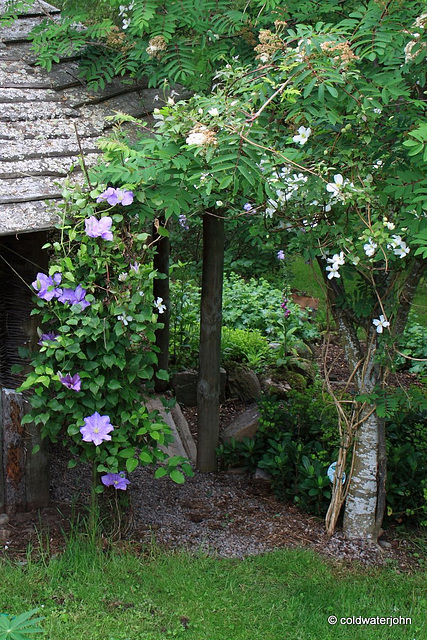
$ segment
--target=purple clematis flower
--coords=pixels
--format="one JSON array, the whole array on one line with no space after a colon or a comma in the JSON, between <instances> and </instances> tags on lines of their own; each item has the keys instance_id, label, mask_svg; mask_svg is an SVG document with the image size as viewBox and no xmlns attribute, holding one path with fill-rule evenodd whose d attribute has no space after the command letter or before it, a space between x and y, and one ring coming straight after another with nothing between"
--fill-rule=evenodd
<instances>
[{"instance_id":1,"label":"purple clematis flower","mask_svg":"<svg viewBox=\"0 0 427 640\"><path fill-rule=\"evenodd\" d=\"M95 216L91 216L85 220L85 228L86 234L90 237L94 238L99 237L107 241L113 241L113 235L111 231L112 220L110 216L102 217L99 221Z\"/></svg>"},{"instance_id":2,"label":"purple clematis flower","mask_svg":"<svg viewBox=\"0 0 427 640\"><path fill-rule=\"evenodd\" d=\"M117 204L117 200L116 191L113 187L109 187L97 198L96 202L100 203L106 200L108 204L113 205Z\"/></svg>"},{"instance_id":3,"label":"purple clematis flower","mask_svg":"<svg viewBox=\"0 0 427 640\"><path fill-rule=\"evenodd\" d=\"M107 201L111 206L118 204L122 204L122 206L126 206L132 204L134 196L133 192L129 190L123 190L119 188L115 189L112 187L108 187L97 199L96 201L99 202Z\"/></svg>"},{"instance_id":4,"label":"purple clematis flower","mask_svg":"<svg viewBox=\"0 0 427 640\"><path fill-rule=\"evenodd\" d=\"M92 304L86 300L85 297L87 291L79 284L74 291L72 288L66 288L62 289L60 294L58 300L63 303L68 303L71 305L80 305L81 311Z\"/></svg>"},{"instance_id":5,"label":"purple clematis flower","mask_svg":"<svg viewBox=\"0 0 427 640\"><path fill-rule=\"evenodd\" d=\"M189 227L186 215L184 214L180 214L178 220L179 223L182 228L186 230L189 230Z\"/></svg>"},{"instance_id":6,"label":"purple clematis flower","mask_svg":"<svg viewBox=\"0 0 427 640\"><path fill-rule=\"evenodd\" d=\"M248 202L249 203L246 203L243 207L244 211L248 212L252 210L253 208L252 204Z\"/></svg>"},{"instance_id":7,"label":"purple clematis flower","mask_svg":"<svg viewBox=\"0 0 427 640\"><path fill-rule=\"evenodd\" d=\"M66 376L60 377L60 382L69 389L73 390L74 391L79 392L81 388L81 380L79 375L78 373L73 376L72 377L70 373L65 375Z\"/></svg>"},{"instance_id":8,"label":"purple clematis flower","mask_svg":"<svg viewBox=\"0 0 427 640\"><path fill-rule=\"evenodd\" d=\"M119 473L110 473L106 474L101 477L101 482L106 486L114 486L115 489L126 490L127 486L131 482L125 478L124 472Z\"/></svg>"},{"instance_id":9,"label":"purple clematis flower","mask_svg":"<svg viewBox=\"0 0 427 640\"><path fill-rule=\"evenodd\" d=\"M122 206L127 206L133 203L134 195L132 191L128 190L116 189L116 194L118 203L122 204Z\"/></svg>"},{"instance_id":10,"label":"purple clematis flower","mask_svg":"<svg viewBox=\"0 0 427 640\"><path fill-rule=\"evenodd\" d=\"M139 273L140 265L141 264L136 261L134 263L130 265L130 269L132 270L137 274Z\"/></svg>"},{"instance_id":11,"label":"purple clematis flower","mask_svg":"<svg viewBox=\"0 0 427 640\"><path fill-rule=\"evenodd\" d=\"M40 338L38 342L39 345L44 346L43 343L51 341L52 342L57 341L58 335L53 332L49 332L41 334Z\"/></svg>"},{"instance_id":12,"label":"purple clematis flower","mask_svg":"<svg viewBox=\"0 0 427 640\"><path fill-rule=\"evenodd\" d=\"M110 424L110 419L109 415L101 416L97 411L91 416L84 418L85 425L79 429L85 442L93 442L96 446L100 445L103 441L111 440L110 432L114 430L114 426Z\"/></svg>"},{"instance_id":13,"label":"purple clematis flower","mask_svg":"<svg viewBox=\"0 0 427 640\"><path fill-rule=\"evenodd\" d=\"M75 296L75 302L72 304L79 304L82 310L86 308L88 305L89 307L91 303L86 300L85 297L87 291L79 284L75 290L74 294Z\"/></svg>"},{"instance_id":14,"label":"purple clematis flower","mask_svg":"<svg viewBox=\"0 0 427 640\"><path fill-rule=\"evenodd\" d=\"M36 279L32 284L33 288L38 292L37 296L42 299L48 301L52 300L54 297L58 297L61 291L55 287L60 284L62 277L60 273L57 273L52 277L42 273L38 273Z\"/></svg>"},{"instance_id":15,"label":"purple clematis flower","mask_svg":"<svg viewBox=\"0 0 427 640\"><path fill-rule=\"evenodd\" d=\"M277 259L280 260L285 260L285 255L283 250L279 250L277 253Z\"/></svg>"}]
</instances>

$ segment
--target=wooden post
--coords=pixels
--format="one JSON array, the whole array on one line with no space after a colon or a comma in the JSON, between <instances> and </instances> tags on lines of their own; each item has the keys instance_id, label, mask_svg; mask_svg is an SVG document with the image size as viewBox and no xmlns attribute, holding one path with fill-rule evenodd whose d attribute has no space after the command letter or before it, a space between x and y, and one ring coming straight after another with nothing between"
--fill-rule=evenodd
<instances>
[{"instance_id":1,"label":"wooden post","mask_svg":"<svg viewBox=\"0 0 427 640\"><path fill-rule=\"evenodd\" d=\"M3 439L2 416L2 395L0 392L0 513L3 513L5 508L4 482L4 476L3 455Z\"/></svg>"},{"instance_id":2,"label":"wooden post","mask_svg":"<svg viewBox=\"0 0 427 640\"><path fill-rule=\"evenodd\" d=\"M3 444L4 484L5 510L9 515L26 509L25 457L25 447L24 426L20 423L24 414L24 400L22 396L14 391L9 389L2 389L1 393Z\"/></svg>"},{"instance_id":3,"label":"wooden post","mask_svg":"<svg viewBox=\"0 0 427 640\"><path fill-rule=\"evenodd\" d=\"M48 467L46 448L46 443L42 443L38 427L34 425L22 425L22 419L27 409L27 403L22 395L11 389L1 389L1 415L3 456L2 473L4 485L4 509L9 515L20 511L47 506L49 502L49 490ZM36 444L40 445L40 450L33 455L32 450Z\"/></svg>"},{"instance_id":4,"label":"wooden post","mask_svg":"<svg viewBox=\"0 0 427 640\"><path fill-rule=\"evenodd\" d=\"M222 306L223 271L224 261L224 219L205 213L203 217L203 263L200 332L198 398L198 437L197 468L203 472L211 472L217 470L217 461L215 449L218 445L219 433L220 360L221 352Z\"/></svg>"},{"instance_id":5,"label":"wooden post","mask_svg":"<svg viewBox=\"0 0 427 640\"><path fill-rule=\"evenodd\" d=\"M156 246L157 250L154 256L153 265L159 274L163 274L167 277L154 279L153 284L153 295L155 301L159 297L163 299L163 304L166 305L166 310L159 316L159 320L164 324L164 328L156 330L156 346L160 349L157 354L158 362L155 368L157 370L162 369L167 371L169 364L170 319L170 297L169 274L170 244L169 238L164 236L160 236L154 227L153 232L154 239L158 239ZM168 381L155 378L155 391L162 392L168 388ZM165 223L165 219L161 218L159 222L163 227Z\"/></svg>"},{"instance_id":6,"label":"wooden post","mask_svg":"<svg viewBox=\"0 0 427 640\"><path fill-rule=\"evenodd\" d=\"M25 468L26 490L26 506L27 510L42 508L48 506L50 498L49 465L48 448L48 442L46 439L42 440L39 427L32 423L24 426L25 434L26 461ZM33 449L37 445L41 448L34 454L32 453Z\"/></svg>"}]
</instances>

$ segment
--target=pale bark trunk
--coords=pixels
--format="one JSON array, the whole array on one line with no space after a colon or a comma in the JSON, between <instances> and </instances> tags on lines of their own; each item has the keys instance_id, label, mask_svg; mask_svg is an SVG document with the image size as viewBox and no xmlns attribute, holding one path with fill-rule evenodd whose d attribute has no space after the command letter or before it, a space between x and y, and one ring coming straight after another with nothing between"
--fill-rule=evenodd
<instances>
[{"instance_id":1,"label":"pale bark trunk","mask_svg":"<svg viewBox=\"0 0 427 640\"><path fill-rule=\"evenodd\" d=\"M344 517L343 529L345 536L349 539L355 539L367 541L376 541L378 534L376 518L378 486L377 481L379 435L378 430L378 417L374 412L365 419L362 414L363 421L357 430L353 471L347 496ZM368 412L369 408L363 411Z\"/></svg>"},{"instance_id":2,"label":"pale bark trunk","mask_svg":"<svg viewBox=\"0 0 427 640\"><path fill-rule=\"evenodd\" d=\"M354 434L355 442L351 475L346 498L343 530L346 537L370 543L377 540L381 526L386 504L386 445L384 420L377 415L374 406L365 405L360 407L360 411L349 426L349 431ZM327 299L338 329L344 349L346 359L352 372L353 380L359 394L369 394L376 388L384 388L386 372L374 361L376 345L378 336L369 321L365 326L367 330L367 345L362 346L358 339L356 330L359 320L351 315L351 310L342 308L336 301L346 296L343 284L326 279L325 263L320 257L318 261L327 287ZM417 285L426 268L425 261L415 260L401 282L388 283L384 296L390 295L394 289L397 293L398 304L391 330L394 337L403 332ZM334 493L326 519L328 533L332 534L341 507L345 497L342 486L334 486ZM345 465L346 449L344 445L340 453ZM358 404L354 401L355 409Z\"/></svg>"}]
</instances>

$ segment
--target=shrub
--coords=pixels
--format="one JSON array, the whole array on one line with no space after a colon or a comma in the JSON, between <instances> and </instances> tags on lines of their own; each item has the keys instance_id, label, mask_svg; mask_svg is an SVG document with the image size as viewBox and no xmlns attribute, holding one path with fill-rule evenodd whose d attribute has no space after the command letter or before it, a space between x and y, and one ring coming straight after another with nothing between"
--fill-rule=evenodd
<instances>
[{"instance_id":1,"label":"shrub","mask_svg":"<svg viewBox=\"0 0 427 640\"><path fill-rule=\"evenodd\" d=\"M279 498L292 500L305 510L320 515L326 512L331 494L331 484L327 475L327 469L336 458L339 445L336 410L333 404L324 400L319 382L303 391L290 391L287 397L286 403L270 397L262 399L259 404L260 416L258 431L254 439L245 438L243 442L232 441L221 445L218 449L218 456L224 466L239 465L253 472L258 466L271 474L273 491Z\"/></svg>"},{"instance_id":2,"label":"shrub","mask_svg":"<svg viewBox=\"0 0 427 640\"><path fill-rule=\"evenodd\" d=\"M266 364L272 360L272 350L266 338L262 335L260 331L255 329L251 330L235 329L227 327L223 327L221 344L222 358L224 363L232 361L246 364L256 371L264 368Z\"/></svg>"},{"instance_id":3,"label":"shrub","mask_svg":"<svg viewBox=\"0 0 427 640\"><path fill-rule=\"evenodd\" d=\"M417 322L417 316L412 313L406 326L399 344L399 350L402 355L398 354L394 363L398 366L407 368L411 373L419 373L427 370L427 328Z\"/></svg>"}]
</instances>

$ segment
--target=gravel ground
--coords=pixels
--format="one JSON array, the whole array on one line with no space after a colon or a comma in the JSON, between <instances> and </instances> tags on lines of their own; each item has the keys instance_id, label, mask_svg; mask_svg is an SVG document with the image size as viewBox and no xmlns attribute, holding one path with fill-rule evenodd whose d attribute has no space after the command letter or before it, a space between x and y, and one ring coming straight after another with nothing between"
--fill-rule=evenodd
<instances>
[{"instance_id":1,"label":"gravel ground","mask_svg":"<svg viewBox=\"0 0 427 640\"><path fill-rule=\"evenodd\" d=\"M330 539L326 536L322 520L301 512L295 506L278 501L271 492L268 482L237 472L202 474L196 473L182 485L175 484L168 478L154 479L152 469L137 469L132 475L132 482L128 490L132 507L126 511L124 522L125 538L142 549L154 543L160 547L210 553L222 557L241 558L282 548L296 546L310 548L334 560L365 565L381 565L392 563L398 571L410 571L417 568L419 561L411 552L407 540L394 534L392 530L384 535L380 546L366 547L345 540L339 530ZM67 468L69 456L62 446L56 444L51 451L51 506L45 509L12 517L0 540L0 555L25 558L29 544L36 548L41 543L53 554L63 549L70 523L79 511L83 512L89 498L91 473L87 466L79 466L71 470ZM228 419L245 407L224 407ZM193 410L186 415L190 422L196 418ZM115 496L115 490L111 488L110 493Z\"/></svg>"}]
</instances>

